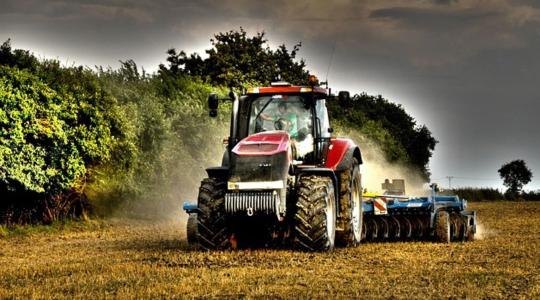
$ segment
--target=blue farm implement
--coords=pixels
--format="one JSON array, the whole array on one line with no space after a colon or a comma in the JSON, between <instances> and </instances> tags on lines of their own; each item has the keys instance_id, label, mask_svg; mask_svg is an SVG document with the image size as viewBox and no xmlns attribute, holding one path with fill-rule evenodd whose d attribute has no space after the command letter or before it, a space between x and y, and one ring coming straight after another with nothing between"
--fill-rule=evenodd
<instances>
[{"instance_id":1,"label":"blue farm implement","mask_svg":"<svg viewBox=\"0 0 540 300\"><path fill-rule=\"evenodd\" d=\"M411 197L400 195L381 195L365 194L363 201L363 224L362 235L365 240L372 241L405 240L410 239L430 239L443 242L472 240L476 231L476 212L467 210L467 201L456 196L442 196L433 192L429 197Z\"/></svg>"}]
</instances>

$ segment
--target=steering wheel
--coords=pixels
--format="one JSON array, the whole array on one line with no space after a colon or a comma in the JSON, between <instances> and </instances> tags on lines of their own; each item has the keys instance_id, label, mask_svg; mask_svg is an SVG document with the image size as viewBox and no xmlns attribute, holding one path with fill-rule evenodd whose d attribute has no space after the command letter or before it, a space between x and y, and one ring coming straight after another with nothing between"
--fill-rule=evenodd
<instances>
[{"instance_id":1,"label":"steering wheel","mask_svg":"<svg viewBox=\"0 0 540 300\"><path fill-rule=\"evenodd\" d=\"M274 128L277 130L289 130L290 126L291 128L292 123L291 121L283 118L279 118L278 120L274 122Z\"/></svg>"}]
</instances>

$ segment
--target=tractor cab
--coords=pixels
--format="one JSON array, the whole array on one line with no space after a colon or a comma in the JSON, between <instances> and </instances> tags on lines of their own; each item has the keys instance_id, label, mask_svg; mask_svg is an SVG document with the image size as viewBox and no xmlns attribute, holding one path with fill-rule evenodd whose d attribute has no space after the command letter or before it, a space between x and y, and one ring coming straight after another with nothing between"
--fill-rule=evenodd
<instances>
[{"instance_id":1,"label":"tractor cab","mask_svg":"<svg viewBox=\"0 0 540 300\"><path fill-rule=\"evenodd\" d=\"M328 90L315 85L316 79L314 77L312 86L294 86L286 82L274 82L268 87L261 87L249 88L244 95L238 98L232 92L229 99L233 101L233 108L231 120L232 123L228 151L232 152L237 143L249 136L262 133L283 132L287 133L292 147L292 157L298 163L313 165L324 165L327 159L327 154L331 139L332 128L330 126L326 102L331 96ZM210 115L215 117L217 106L215 95L211 95L209 101Z\"/></svg>"},{"instance_id":2,"label":"tractor cab","mask_svg":"<svg viewBox=\"0 0 540 300\"><path fill-rule=\"evenodd\" d=\"M244 127L240 132L239 138L263 132L284 131L289 135L293 151L293 159L314 165L316 161L322 162L325 157L325 151L329 145L331 132L325 100L328 96L327 90L319 87L301 87L282 82L278 82L267 88L253 88L248 90L244 100L243 107L240 111L243 115Z\"/></svg>"}]
</instances>

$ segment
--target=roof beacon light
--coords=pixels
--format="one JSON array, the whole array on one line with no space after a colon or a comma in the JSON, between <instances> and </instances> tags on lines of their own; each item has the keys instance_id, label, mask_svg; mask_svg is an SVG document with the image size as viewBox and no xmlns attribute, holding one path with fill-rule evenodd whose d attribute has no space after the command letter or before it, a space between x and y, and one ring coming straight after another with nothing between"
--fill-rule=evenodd
<instances>
[{"instance_id":1,"label":"roof beacon light","mask_svg":"<svg viewBox=\"0 0 540 300\"><path fill-rule=\"evenodd\" d=\"M318 86L319 84L319 82L318 78L314 75L309 75L308 80L308 84L311 86Z\"/></svg>"}]
</instances>

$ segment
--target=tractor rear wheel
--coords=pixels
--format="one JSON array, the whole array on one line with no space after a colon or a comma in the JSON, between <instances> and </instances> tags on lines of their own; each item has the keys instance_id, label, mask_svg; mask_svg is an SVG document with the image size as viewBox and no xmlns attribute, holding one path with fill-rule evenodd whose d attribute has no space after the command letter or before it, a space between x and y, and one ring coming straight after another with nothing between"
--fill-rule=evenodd
<instances>
[{"instance_id":1,"label":"tractor rear wheel","mask_svg":"<svg viewBox=\"0 0 540 300\"><path fill-rule=\"evenodd\" d=\"M435 237L437 241L445 243L450 243L451 239L450 225L451 227L449 213L445 211L439 211L437 214L435 222Z\"/></svg>"},{"instance_id":2,"label":"tractor rear wheel","mask_svg":"<svg viewBox=\"0 0 540 300\"><path fill-rule=\"evenodd\" d=\"M354 159L352 167L340 174L340 209L341 209L338 220L341 230L336 231L336 244L340 246L356 246L360 243L362 238L363 216L361 177L358 162Z\"/></svg>"},{"instance_id":3,"label":"tractor rear wheel","mask_svg":"<svg viewBox=\"0 0 540 300\"><path fill-rule=\"evenodd\" d=\"M328 177L314 176L306 176L299 179L297 187L297 197L295 217L295 222L293 247L307 251L328 251L333 249L335 240L336 214L334 188L332 180Z\"/></svg>"},{"instance_id":4,"label":"tractor rear wheel","mask_svg":"<svg viewBox=\"0 0 540 300\"><path fill-rule=\"evenodd\" d=\"M230 243L229 236L226 224L224 199L225 191L225 182L214 178L207 178L202 181L199 189L198 204L199 212L197 218L197 239L200 247L207 250L226 249L230 248Z\"/></svg>"}]
</instances>

